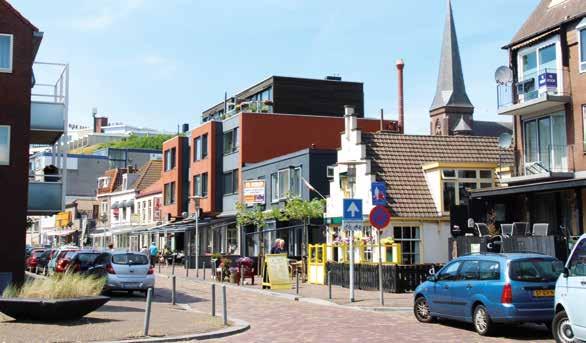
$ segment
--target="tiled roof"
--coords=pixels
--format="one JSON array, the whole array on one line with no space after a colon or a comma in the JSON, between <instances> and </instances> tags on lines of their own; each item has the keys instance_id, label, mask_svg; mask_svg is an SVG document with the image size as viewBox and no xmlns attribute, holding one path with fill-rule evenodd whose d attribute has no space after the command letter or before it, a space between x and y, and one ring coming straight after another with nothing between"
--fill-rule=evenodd
<instances>
[{"instance_id":1,"label":"tiled roof","mask_svg":"<svg viewBox=\"0 0 586 343\"><path fill-rule=\"evenodd\" d=\"M163 191L163 183L161 178L154 183L140 191L136 197L136 198L140 198L160 193L164 192Z\"/></svg>"},{"instance_id":2,"label":"tiled roof","mask_svg":"<svg viewBox=\"0 0 586 343\"><path fill-rule=\"evenodd\" d=\"M122 182L122 174L126 172L125 168L117 168L113 169L110 169L105 171L104 176L109 177L109 182L107 187L99 188L98 187L97 193L100 194L110 193L112 192L119 187Z\"/></svg>"},{"instance_id":3,"label":"tiled roof","mask_svg":"<svg viewBox=\"0 0 586 343\"><path fill-rule=\"evenodd\" d=\"M522 41L530 38L545 31L552 29L556 26L573 18L582 17L586 15L586 1L582 0L567 0L563 1L557 0L542 0L515 35L509 45L514 45Z\"/></svg>"},{"instance_id":4,"label":"tiled roof","mask_svg":"<svg viewBox=\"0 0 586 343\"><path fill-rule=\"evenodd\" d=\"M431 136L403 135L384 132L362 134L363 142L366 146L366 157L372 161L372 170L378 181L384 181L387 185L387 190L393 216L415 218L423 218L438 217L438 213L424 175L423 165L435 162L458 162L499 163L499 156L498 139L494 137L456 136ZM512 149L501 152L501 161L503 165L512 164L513 160Z\"/></svg>"},{"instance_id":5,"label":"tiled roof","mask_svg":"<svg viewBox=\"0 0 586 343\"><path fill-rule=\"evenodd\" d=\"M161 178L162 160L150 160L146 165L141 168L139 172L139 176L132 186L135 190L139 192L145 189L156 182Z\"/></svg>"},{"instance_id":6,"label":"tiled roof","mask_svg":"<svg viewBox=\"0 0 586 343\"><path fill-rule=\"evenodd\" d=\"M506 133L513 134L513 122L502 122L484 121L480 121L474 120L473 129L473 135L476 136L499 137L501 134Z\"/></svg>"}]
</instances>

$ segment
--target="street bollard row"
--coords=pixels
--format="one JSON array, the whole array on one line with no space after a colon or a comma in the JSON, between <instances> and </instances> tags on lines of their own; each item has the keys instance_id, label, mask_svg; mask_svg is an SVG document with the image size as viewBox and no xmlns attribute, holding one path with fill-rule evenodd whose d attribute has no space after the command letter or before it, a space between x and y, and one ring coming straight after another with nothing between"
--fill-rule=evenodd
<instances>
[{"instance_id":1,"label":"street bollard row","mask_svg":"<svg viewBox=\"0 0 586 343\"><path fill-rule=\"evenodd\" d=\"M152 298L153 290L152 288L148 288L147 295L145 311L144 325L143 334L144 336L148 336L149 327L150 323L151 311Z\"/></svg>"},{"instance_id":2,"label":"street bollard row","mask_svg":"<svg viewBox=\"0 0 586 343\"><path fill-rule=\"evenodd\" d=\"M172 305L176 305L176 277L174 274L172 277Z\"/></svg>"}]
</instances>

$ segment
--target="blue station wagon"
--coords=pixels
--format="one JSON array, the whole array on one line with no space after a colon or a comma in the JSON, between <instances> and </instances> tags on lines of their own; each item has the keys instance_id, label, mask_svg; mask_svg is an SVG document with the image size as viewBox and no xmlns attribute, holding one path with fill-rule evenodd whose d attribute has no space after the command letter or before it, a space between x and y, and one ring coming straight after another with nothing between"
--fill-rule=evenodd
<instances>
[{"instance_id":1,"label":"blue station wagon","mask_svg":"<svg viewBox=\"0 0 586 343\"><path fill-rule=\"evenodd\" d=\"M439 272L417 287L414 294L414 313L418 321L428 323L440 318L453 319L473 323L475 329L481 335L488 335L494 332L494 323L518 323L529 322L542 323L550 327L553 317L555 284L558 277L563 271L562 262L550 256L532 253L513 253L501 254L483 253L460 257L446 264Z\"/></svg>"}]
</instances>

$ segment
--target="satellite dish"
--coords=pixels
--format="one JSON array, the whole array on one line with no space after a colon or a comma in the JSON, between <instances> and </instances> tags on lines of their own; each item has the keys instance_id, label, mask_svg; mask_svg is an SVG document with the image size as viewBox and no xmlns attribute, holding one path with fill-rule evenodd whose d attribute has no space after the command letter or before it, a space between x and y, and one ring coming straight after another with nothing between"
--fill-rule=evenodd
<instances>
[{"instance_id":1,"label":"satellite dish","mask_svg":"<svg viewBox=\"0 0 586 343\"><path fill-rule=\"evenodd\" d=\"M499 67L498 67L495 73L495 79L498 84L507 84L512 82L513 80L513 72L509 67L505 66L501 66Z\"/></svg>"},{"instance_id":2,"label":"satellite dish","mask_svg":"<svg viewBox=\"0 0 586 343\"><path fill-rule=\"evenodd\" d=\"M511 146L512 142L512 135L509 133L505 132L500 135L498 139L498 143L499 147L503 149L507 149Z\"/></svg>"}]
</instances>

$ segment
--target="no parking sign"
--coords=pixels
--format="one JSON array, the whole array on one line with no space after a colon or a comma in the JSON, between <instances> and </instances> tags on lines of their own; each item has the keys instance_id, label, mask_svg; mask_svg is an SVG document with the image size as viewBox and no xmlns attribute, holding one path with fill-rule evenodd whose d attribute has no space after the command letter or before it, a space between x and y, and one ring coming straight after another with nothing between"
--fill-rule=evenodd
<instances>
[{"instance_id":1,"label":"no parking sign","mask_svg":"<svg viewBox=\"0 0 586 343\"><path fill-rule=\"evenodd\" d=\"M376 205L371 211L369 216L369 220L371 225L379 230L383 230L390 223L391 217L391 213L386 207L381 205Z\"/></svg>"}]
</instances>

